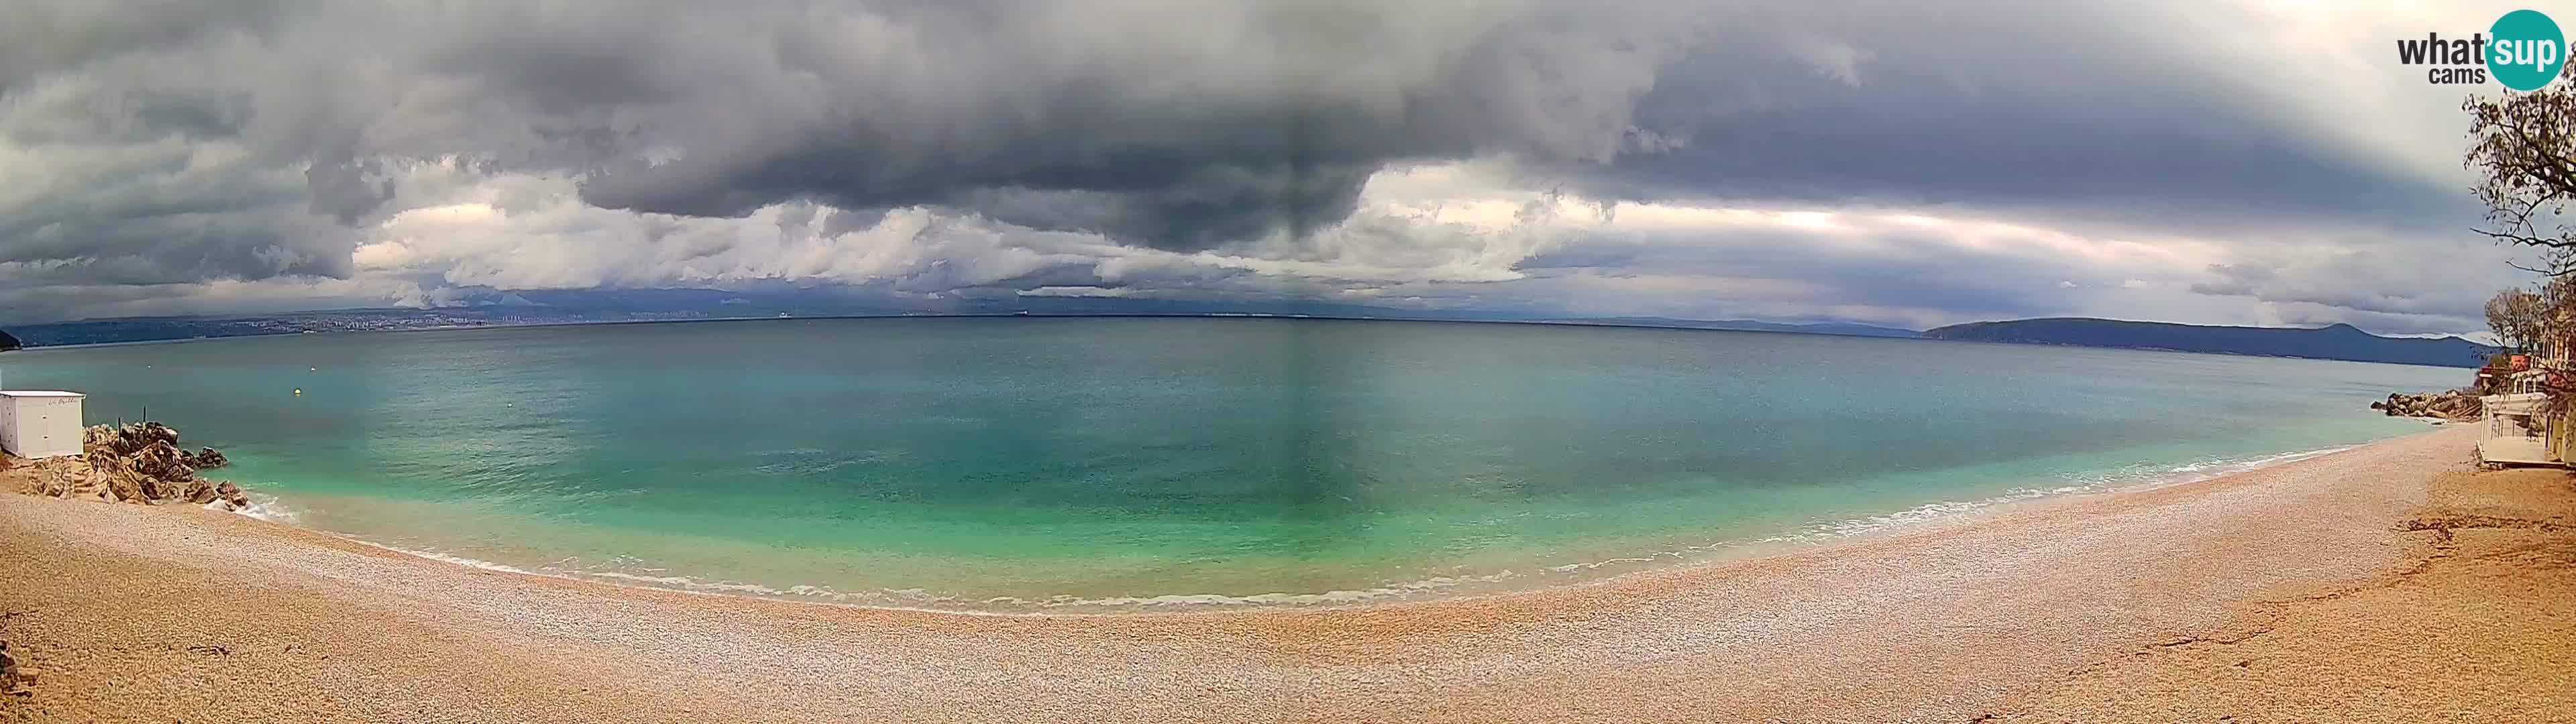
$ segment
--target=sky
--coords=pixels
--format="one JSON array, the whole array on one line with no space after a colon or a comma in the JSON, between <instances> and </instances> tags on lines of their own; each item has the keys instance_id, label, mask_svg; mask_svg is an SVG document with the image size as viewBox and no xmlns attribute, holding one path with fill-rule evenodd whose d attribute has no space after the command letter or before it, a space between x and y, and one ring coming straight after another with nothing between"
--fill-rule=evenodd
<instances>
[{"instance_id":1,"label":"sky","mask_svg":"<svg viewBox=\"0 0 2576 724\"><path fill-rule=\"evenodd\" d=\"M2397 39L2477 33L2517 5L2480 2L1706 2L1699 0L733 0L292 1L18 0L0 5L0 324L125 316L465 305L505 290L792 287L861 292L934 310L961 300L1040 296L1329 301L1396 308L1926 326L2032 316L2091 316L2218 324L2354 326L2396 334L2476 333L2487 296L2533 277L2506 265L2533 256L2476 237L2460 100L2498 86L2433 85L2394 54Z\"/></svg>"}]
</instances>

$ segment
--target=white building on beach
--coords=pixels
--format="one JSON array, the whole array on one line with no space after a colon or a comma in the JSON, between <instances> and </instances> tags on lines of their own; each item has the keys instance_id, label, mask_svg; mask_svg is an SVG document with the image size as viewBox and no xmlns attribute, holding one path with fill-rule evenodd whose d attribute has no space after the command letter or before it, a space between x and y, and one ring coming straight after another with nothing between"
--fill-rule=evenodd
<instances>
[{"instance_id":1,"label":"white building on beach","mask_svg":"<svg viewBox=\"0 0 2576 724\"><path fill-rule=\"evenodd\" d=\"M21 458L38 459L78 454L82 452L84 394L60 391L0 390L0 449Z\"/></svg>"}]
</instances>

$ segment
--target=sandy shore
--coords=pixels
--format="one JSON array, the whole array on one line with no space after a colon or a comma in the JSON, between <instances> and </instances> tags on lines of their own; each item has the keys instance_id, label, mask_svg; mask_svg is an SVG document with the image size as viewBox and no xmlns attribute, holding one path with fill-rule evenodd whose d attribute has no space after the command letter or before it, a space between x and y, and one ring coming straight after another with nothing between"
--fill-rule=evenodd
<instances>
[{"instance_id":1,"label":"sandy shore","mask_svg":"<svg viewBox=\"0 0 2576 724\"><path fill-rule=\"evenodd\" d=\"M24 696L0 696L0 720L21 721L2059 721L2576 721L2576 530L2576 497L2564 472L2466 473L2471 431L2453 428L2224 478L2154 490L2053 501L1951 526L1755 560L1636 575L1601 584L1484 598L1343 610L1104 616L983 616L862 609L618 587L456 567L229 514L0 495L0 638L37 678ZM2401 531L2411 521L2447 522L2449 530Z\"/></svg>"}]
</instances>

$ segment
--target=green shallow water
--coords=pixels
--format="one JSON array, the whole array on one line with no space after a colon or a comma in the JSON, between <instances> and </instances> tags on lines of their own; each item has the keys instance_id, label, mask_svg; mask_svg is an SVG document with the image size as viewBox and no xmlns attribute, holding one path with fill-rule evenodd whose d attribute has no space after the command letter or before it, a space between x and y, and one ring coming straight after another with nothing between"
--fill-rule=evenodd
<instances>
[{"instance_id":1,"label":"green shallow water","mask_svg":"<svg viewBox=\"0 0 2576 724\"><path fill-rule=\"evenodd\" d=\"M2458 387L2469 371L2339 362L1775 334L1473 324L1261 319L914 318L621 325L283 337L28 351L0 358L11 386L85 390L93 424L149 413L238 461L224 473L261 493L271 514L384 545L513 568L651 584L870 604L989 610L1358 602L1547 584L1953 515L1989 501L2174 480L2425 429L2364 409L2389 391Z\"/></svg>"}]
</instances>

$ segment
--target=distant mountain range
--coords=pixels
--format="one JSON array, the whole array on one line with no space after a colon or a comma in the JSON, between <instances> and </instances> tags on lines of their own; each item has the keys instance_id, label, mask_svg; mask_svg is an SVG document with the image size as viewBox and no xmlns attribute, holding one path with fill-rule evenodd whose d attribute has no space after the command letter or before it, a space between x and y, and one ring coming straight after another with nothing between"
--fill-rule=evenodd
<instances>
[{"instance_id":1,"label":"distant mountain range","mask_svg":"<svg viewBox=\"0 0 2576 724\"><path fill-rule=\"evenodd\" d=\"M1926 339L2147 349L2476 368L2501 349L2453 336L2435 339L2375 336L2344 323L2320 328L2289 328L2210 326L2084 318L2045 318L1962 324L1936 328L1920 333Z\"/></svg>"},{"instance_id":2,"label":"distant mountain range","mask_svg":"<svg viewBox=\"0 0 2576 724\"><path fill-rule=\"evenodd\" d=\"M1602 318L1570 318L1541 320L1552 323L1663 328L1777 332L1899 338L1917 338L1921 333L1913 330L1849 323L1778 323L1749 320L1695 320L1654 317L1606 317Z\"/></svg>"},{"instance_id":3,"label":"distant mountain range","mask_svg":"<svg viewBox=\"0 0 2576 724\"><path fill-rule=\"evenodd\" d=\"M924 310L921 301L783 288L744 290L679 289L488 292L469 297L459 306L432 309L360 309L238 316L121 318L29 325L0 332L0 350L22 342L29 347L317 332L380 331L456 327L793 317L948 316L1266 316L1439 321L1473 321L1794 333L2110 347L2468 367L2478 366L2497 348L2454 337L2431 339L2379 337L2342 324L2317 329L2208 326L2082 318L2033 319L1953 325L1924 332L1852 323L1790 323L1749 320L1696 320L1659 317L1555 317L1542 314L1459 310L1412 310L1345 304L1280 301L1187 301L1106 297L1013 297L948 300L941 308Z\"/></svg>"},{"instance_id":4,"label":"distant mountain range","mask_svg":"<svg viewBox=\"0 0 2576 724\"><path fill-rule=\"evenodd\" d=\"M1109 297L1015 297L948 300L935 309L923 309L923 301L796 289L713 290L709 289L490 291L469 296L458 306L427 309L353 309L252 315L113 318L29 325L12 328L31 347L323 332L380 331L487 326L799 317L949 316L1264 316L1441 321L1476 321L1804 333L1913 338L1915 331L1846 323L1781 323L1746 320L1694 320L1651 317L1562 318L1538 313L1405 309L1319 302L1170 300Z\"/></svg>"}]
</instances>

